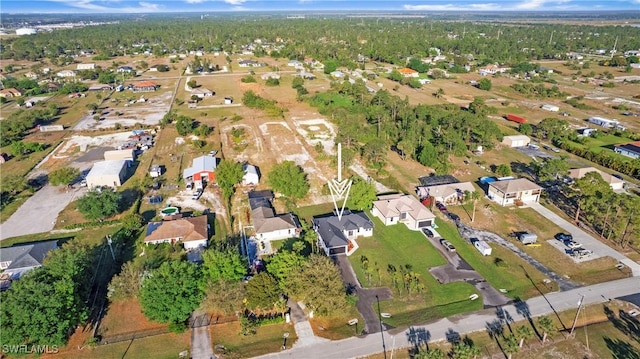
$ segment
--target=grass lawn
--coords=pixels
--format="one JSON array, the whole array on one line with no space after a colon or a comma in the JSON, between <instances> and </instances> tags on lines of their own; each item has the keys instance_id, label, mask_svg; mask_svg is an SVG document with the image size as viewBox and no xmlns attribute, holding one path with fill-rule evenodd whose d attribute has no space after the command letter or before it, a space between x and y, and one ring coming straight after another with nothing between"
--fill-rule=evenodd
<instances>
[{"instance_id":1,"label":"grass lawn","mask_svg":"<svg viewBox=\"0 0 640 359\"><path fill-rule=\"evenodd\" d=\"M256 335L244 336L240 333L241 329L238 321L209 326L212 346L219 345L223 345L226 349L226 353L225 357L252 357L279 351L283 343L283 333L289 333L287 340L287 347L290 348L297 339L296 333L293 324L288 324L284 323L265 325L258 327Z\"/></svg>"},{"instance_id":2,"label":"grass lawn","mask_svg":"<svg viewBox=\"0 0 640 359\"><path fill-rule=\"evenodd\" d=\"M475 288L469 284L462 282L439 284L428 271L429 268L446 264L446 261L421 232L408 230L404 225L385 226L378 219L370 216L374 222L374 236L370 238L360 238L358 242L360 249L348 258L362 285L366 287L381 286L393 287L391 276L387 270L389 264L396 267L398 272L403 268L410 266L410 271L417 273L420 283L425 286L424 292L418 294L414 292L410 295L403 289L400 293L394 289L394 300L381 302L381 309L392 314L385 322L393 326L401 326L473 310L480 309L483 304L479 301L472 302L468 300L469 295L476 293ZM361 263L362 256L367 257L373 272L370 283Z\"/></svg>"},{"instance_id":3,"label":"grass lawn","mask_svg":"<svg viewBox=\"0 0 640 359\"><path fill-rule=\"evenodd\" d=\"M76 347L67 349L62 349L60 353L46 357L61 359L117 358L138 359L154 358L161 359L172 359L177 358L180 352L190 349L190 332L189 331L179 334L170 333L111 344L97 346L94 348L85 347L79 350Z\"/></svg>"},{"instance_id":4,"label":"grass lawn","mask_svg":"<svg viewBox=\"0 0 640 359\"><path fill-rule=\"evenodd\" d=\"M586 139L585 145L581 145L576 143L573 143L585 147L586 147L594 151L598 151L607 148L607 146L612 146L616 144L622 143L631 142L631 140L627 138L617 136L609 134L605 134L607 135L600 136L596 138L590 137Z\"/></svg>"},{"instance_id":5,"label":"grass lawn","mask_svg":"<svg viewBox=\"0 0 640 359\"><path fill-rule=\"evenodd\" d=\"M546 292L552 290L556 287L546 288L542 283L545 276L531 265L525 262L517 256L511 251L496 244L491 245L493 252L491 256L483 256L467 241L461 238L455 228L447 222L446 223L437 218L436 222L438 226L437 231L445 238L454 244L459 255L466 261L496 289L505 289L508 291L506 295L513 298L517 297L525 299L540 294L533 285L532 280L542 290ZM496 258L501 258L505 266L501 267L496 266L494 262ZM531 279L527 278L527 274Z\"/></svg>"}]
</instances>

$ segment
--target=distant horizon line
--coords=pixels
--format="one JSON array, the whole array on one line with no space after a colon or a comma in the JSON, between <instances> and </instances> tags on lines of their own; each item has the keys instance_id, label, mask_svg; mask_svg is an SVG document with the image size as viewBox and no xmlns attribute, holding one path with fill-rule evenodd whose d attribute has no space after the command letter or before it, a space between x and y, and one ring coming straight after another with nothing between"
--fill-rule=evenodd
<instances>
[{"instance_id":1,"label":"distant horizon line","mask_svg":"<svg viewBox=\"0 0 640 359\"><path fill-rule=\"evenodd\" d=\"M323 10L295 9L291 10L283 9L250 9L244 10L232 9L198 10L170 11L156 11L127 13L111 12L89 11L59 11L35 12L4 12L0 11L0 15L21 15L74 14L80 15L84 14L91 15L95 14L129 16L157 14L176 14L195 13L204 14L212 12L231 13L245 14L250 13L272 13L286 11L290 13L303 14L341 13L346 17L371 13L428 15L437 14L465 14L470 13L477 14L523 13L521 14L536 13L546 13L565 14L586 13L590 14L599 13L636 13L640 14L640 9L601 9L597 10L579 9L566 9L562 10L554 9L530 9L526 10L518 9L493 10L471 9L462 11L460 10L407 10L403 9L399 10L380 10L357 8L345 9L327 9ZM344 11L360 11L356 14L344 14ZM286 16L286 13L280 15Z\"/></svg>"}]
</instances>

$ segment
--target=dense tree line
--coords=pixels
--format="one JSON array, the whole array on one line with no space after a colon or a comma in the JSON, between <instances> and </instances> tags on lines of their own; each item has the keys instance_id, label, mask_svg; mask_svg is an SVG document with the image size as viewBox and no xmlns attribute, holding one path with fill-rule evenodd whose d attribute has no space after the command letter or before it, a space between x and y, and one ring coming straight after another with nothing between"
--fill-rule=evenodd
<instances>
[{"instance_id":1,"label":"dense tree line","mask_svg":"<svg viewBox=\"0 0 640 359\"><path fill-rule=\"evenodd\" d=\"M374 94L370 94L362 83L351 84L346 81L334 85L329 92L316 94L309 99L310 104L318 108L320 113L334 120L339 128L337 140L345 145L347 151L355 149L373 168L382 168L386 161L386 153L389 148L394 148L404 157L412 158L440 173L447 173L452 169L448 159L449 155L462 156L472 147L480 145L487 149L493 149L496 140L501 138L502 134L495 123L486 119L486 111L479 106L476 112L462 110L454 105L410 105L407 98L403 99L385 90L381 90Z\"/></svg>"},{"instance_id":2,"label":"dense tree line","mask_svg":"<svg viewBox=\"0 0 640 359\"><path fill-rule=\"evenodd\" d=\"M4 45L3 58L38 60L45 57L53 60L75 54L84 49L92 49L101 59L147 51L159 56L175 51L212 50L236 52L241 45L250 43L259 38L266 42L275 42L276 37L292 40L278 51L271 54L275 57L301 59L308 56L340 66L358 66L354 61L359 53L374 60L405 66L407 57L422 57L430 55L430 48L440 48L445 54L452 53L458 55L472 54L482 63L500 62L516 64L527 60L560 57L570 51L586 51L610 47L616 39L628 49L640 49L640 30L631 27L545 24L502 25L494 23L434 21L430 19L361 19L357 20L334 18L296 20L268 19L241 21L216 17L202 21L189 21L167 17L133 21L122 21L117 24L62 30L25 37L9 38ZM255 54L260 55L266 51L259 48Z\"/></svg>"}]
</instances>

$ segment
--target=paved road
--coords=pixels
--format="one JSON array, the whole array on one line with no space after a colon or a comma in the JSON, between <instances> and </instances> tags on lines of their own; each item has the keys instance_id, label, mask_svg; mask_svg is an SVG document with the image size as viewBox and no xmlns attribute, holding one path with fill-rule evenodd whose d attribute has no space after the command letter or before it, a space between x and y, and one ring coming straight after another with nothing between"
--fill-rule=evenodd
<instances>
[{"instance_id":1,"label":"paved road","mask_svg":"<svg viewBox=\"0 0 640 359\"><path fill-rule=\"evenodd\" d=\"M47 184L26 201L13 215L0 225L0 241L12 237L51 231L54 227L58 214L75 198L82 196L87 189L79 188L67 190L59 186L52 186Z\"/></svg>"},{"instance_id":2,"label":"paved road","mask_svg":"<svg viewBox=\"0 0 640 359\"><path fill-rule=\"evenodd\" d=\"M538 203L531 203L527 205L546 218L560 227L567 232L571 233L576 241L583 244L585 248L592 250L600 256L609 256L623 263L631 269L634 276L640 276L640 264L632 260L598 240L594 238L586 232L569 222L550 210Z\"/></svg>"},{"instance_id":3,"label":"paved road","mask_svg":"<svg viewBox=\"0 0 640 359\"><path fill-rule=\"evenodd\" d=\"M625 279L603 283L562 292L551 293L543 297L534 297L517 305L508 305L500 308L506 317L510 317L516 322L527 318L524 314L531 317L543 315L555 315L554 313L576 308L581 295L585 295L584 304L590 304L602 302L611 298L632 295L640 292L640 281L636 278ZM440 341L456 335L463 336L467 333L485 330L488 324L498 319L498 314L495 308L480 311L470 314L441 319L435 322L399 331L388 331L383 334L387 350L410 346L418 333L429 341ZM261 358L301 358L328 359L351 358L369 355L382 352L382 336L378 333L360 337L354 337L338 341L302 347L262 356ZM570 327L571 323L563 323L565 327Z\"/></svg>"}]
</instances>

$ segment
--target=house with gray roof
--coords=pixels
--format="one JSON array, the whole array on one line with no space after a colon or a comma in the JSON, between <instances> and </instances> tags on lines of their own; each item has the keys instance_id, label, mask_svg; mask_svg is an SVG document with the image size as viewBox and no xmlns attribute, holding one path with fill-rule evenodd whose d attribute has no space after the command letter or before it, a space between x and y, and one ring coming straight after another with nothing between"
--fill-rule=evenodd
<instances>
[{"instance_id":1,"label":"house with gray roof","mask_svg":"<svg viewBox=\"0 0 640 359\"><path fill-rule=\"evenodd\" d=\"M31 270L42 266L46 256L50 251L58 248L58 240L45 241L16 245L9 247L0 248L0 269L2 272L2 279L9 281L18 279L27 272Z\"/></svg>"},{"instance_id":2,"label":"house with gray roof","mask_svg":"<svg viewBox=\"0 0 640 359\"><path fill-rule=\"evenodd\" d=\"M327 256L344 255L351 255L358 247L356 240L357 237L371 237L373 234L373 223L369 217L363 212L351 212L346 209L339 220L337 214L332 214L314 217L313 222L313 227L318 235L318 244L324 251Z\"/></svg>"},{"instance_id":3,"label":"house with gray roof","mask_svg":"<svg viewBox=\"0 0 640 359\"><path fill-rule=\"evenodd\" d=\"M273 206L272 202L274 198L273 192L269 190L264 190L260 191L253 191L248 193L252 220L256 238L261 241L269 241L300 237L301 231L301 226L296 216L291 213L277 214Z\"/></svg>"}]
</instances>

